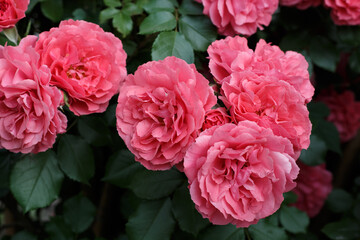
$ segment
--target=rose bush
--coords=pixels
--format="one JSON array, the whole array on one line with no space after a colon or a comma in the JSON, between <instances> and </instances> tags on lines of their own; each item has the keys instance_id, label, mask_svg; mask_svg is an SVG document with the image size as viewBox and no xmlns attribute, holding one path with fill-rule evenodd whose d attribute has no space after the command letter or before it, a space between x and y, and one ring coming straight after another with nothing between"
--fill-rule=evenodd
<instances>
[{"instance_id":1,"label":"rose bush","mask_svg":"<svg viewBox=\"0 0 360 240\"><path fill-rule=\"evenodd\" d=\"M206 79L195 69L194 65L190 65L180 59L173 57L169 57L161 61L157 61L149 62L139 67L133 75L129 75L122 86L120 90L116 112L118 132L131 152L135 155L135 159L140 162L147 168L153 170L163 170L168 169L182 161L187 149L198 135L204 121L205 112L211 108L216 102L215 96Z\"/></svg>"},{"instance_id":2,"label":"rose bush","mask_svg":"<svg viewBox=\"0 0 360 240\"><path fill-rule=\"evenodd\" d=\"M66 117L59 109L62 98L61 92L56 88L49 85L51 75L49 70L46 65L41 65L39 61L39 55L34 48L37 37L33 36L28 36L22 40L18 47L6 46L0 46L0 117L0 147L7 149L13 152L32 153L42 152L52 147L58 134L65 132L67 123Z\"/></svg>"},{"instance_id":3,"label":"rose bush","mask_svg":"<svg viewBox=\"0 0 360 240\"><path fill-rule=\"evenodd\" d=\"M356 135L360 94L359 27L336 25L330 16L339 15L348 22L357 17L356 1L329 1L334 7L309 0L247 0L243 1L221 0L149 0L123 1L117 0L83 1L48 0L27 2L26 18L20 21L11 7L17 0L2 0L0 4L0 17L11 17L18 22L0 33L0 148L0 240L57 240L61 239L104 240L184 239L195 240L224 239L268 240L291 239L353 240L360 237L359 195L360 185L358 160L360 143ZM351 136L350 140L340 141L341 132L331 120L333 113L331 105L337 105L337 117ZM351 90L353 96L323 92L328 88L340 93ZM322 97L335 99L327 106ZM330 182L336 187L332 192Z\"/></svg>"},{"instance_id":4,"label":"rose bush","mask_svg":"<svg viewBox=\"0 0 360 240\"><path fill-rule=\"evenodd\" d=\"M184 160L184 172L188 178L191 197L195 204L197 209L204 217L209 218L210 222L223 225L231 223L239 227L247 227L260 219L272 214L279 208L283 198L283 193L291 190L295 185L294 180L297 176L299 170L293 157L293 148L289 140L274 135L270 129L263 128L252 122L244 121L237 124L227 124L213 127L202 132L186 153Z\"/></svg>"},{"instance_id":5,"label":"rose bush","mask_svg":"<svg viewBox=\"0 0 360 240\"><path fill-rule=\"evenodd\" d=\"M58 28L53 28L49 31L42 32L36 44L36 51L41 55L40 62L48 66L52 72L51 84L66 92L70 109L75 115L82 115L94 113L105 112L111 98L118 93L120 84L127 75L127 71L125 67L127 55L123 49L122 42L111 33L104 32L98 25L83 21L66 20L61 22Z\"/></svg>"}]
</instances>

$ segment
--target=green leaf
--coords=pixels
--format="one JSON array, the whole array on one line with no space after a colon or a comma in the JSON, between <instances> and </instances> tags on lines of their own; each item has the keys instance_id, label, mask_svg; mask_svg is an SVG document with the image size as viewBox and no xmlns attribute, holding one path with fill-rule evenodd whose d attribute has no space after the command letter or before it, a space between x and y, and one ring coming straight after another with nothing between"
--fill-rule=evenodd
<instances>
[{"instance_id":1,"label":"green leaf","mask_svg":"<svg viewBox=\"0 0 360 240\"><path fill-rule=\"evenodd\" d=\"M171 240L195 240L198 239L189 233L183 231L179 228L175 228L175 230L172 235L171 238Z\"/></svg>"},{"instance_id":2,"label":"green leaf","mask_svg":"<svg viewBox=\"0 0 360 240\"><path fill-rule=\"evenodd\" d=\"M50 204L54 200L56 199L59 193L64 176L58 167L57 163L56 156L51 150L43 153L39 153L35 155L27 155L20 161L16 163L11 173L10 180L10 189L14 196L25 212L27 212L32 209L44 207Z\"/></svg>"},{"instance_id":3,"label":"green leaf","mask_svg":"<svg viewBox=\"0 0 360 240\"><path fill-rule=\"evenodd\" d=\"M132 215L143 201L143 199L138 198L132 191L128 190L129 191L124 191L121 196L120 203L120 211L123 217L127 219Z\"/></svg>"},{"instance_id":4,"label":"green leaf","mask_svg":"<svg viewBox=\"0 0 360 240\"><path fill-rule=\"evenodd\" d=\"M129 2L128 2L126 3L125 3L122 9L123 12L131 16L136 15L138 15L142 13L143 11L143 9L137 5L133 3Z\"/></svg>"},{"instance_id":5,"label":"green leaf","mask_svg":"<svg viewBox=\"0 0 360 240\"><path fill-rule=\"evenodd\" d=\"M354 201L354 200L351 194L342 189L335 188L332 191L328 196L326 202L327 207L332 211L336 213L346 212L347 211L351 208Z\"/></svg>"},{"instance_id":6,"label":"green leaf","mask_svg":"<svg viewBox=\"0 0 360 240\"><path fill-rule=\"evenodd\" d=\"M129 239L136 240L170 240L170 238L175 226L175 222L172 215L171 208L171 200L167 198L163 200L153 201L147 201L141 204L135 213L130 217L128 222L126 225L126 229L127 235Z\"/></svg>"},{"instance_id":7,"label":"green leaf","mask_svg":"<svg viewBox=\"0 0 360 240\"><path fill-rule=\"evenodd\" d=\"M17 233L10 239L13 240L37 240L38 238L32 234L28 232L24 231L22 231Z\"/></svg>"},{"instance_id":8,"label":"green leaf","mask_svg":"<svg viewBox=\"0 0 360 240\"><path fill-rule=\"evenodd\" d=\"M318 238L314 233L308 232L304 234L299 234L295 235L293 240L318 240Z\"/></svg>"},{"instance_id":9,"label":"green leaf","mask_svg":"<svg viewBox=\"0 0 360 240\"><path fill-rule=\"evenodd\" d=\"M280 210L280 221L282 225L285 229L286 230L292 233L305 233L306 229L309 224L309 219L308 215L304 212L294 207L282 206Z\"/></svg>"},{"instance_id":10,"label":"green leaf","mask_svg":"<svg viewBox=\"0 0 360 240\"><path fill-rule=\"evenodd\" d=\"M343 219L339 221L327 224L325 226L321 231L327 235L330 239L337 240L347 240L358 239L360 236L360 225L355 220L351 219Z\"/></svg>"},{"instance_id":11,"label":"green leaf","mask_svg":"<svg viewBox=\"0 0 360 240\"><path fill-rule=\"evenodd\" d=\"M58 157L61 169L65 172L68 177L74 180L84 183L88 183L88 181L94 174L95 170L95 166L93 154L92 150L87 142L81 138L73 135L68 134L62 136L59 142L58 149Z\"/></svg>"},{"instance_id":12,"label":"green leaf","mask_svg":"<svg viewBox=\"0 0 360 240\"><path fill-rule=\"evenodd\" d=\"M322 68L331 72L335 72L337 64L340 58L340 53L337 49L335 45L326 38L316 37L314 37L311 42L309 50L310 50L309 54L314 64Z\"/></svg>"},{"instance_id":13,"label":"green leaf","mask_svg":"<svg viewBox=\"0 0 360 240\"><path fill-rule=\"evenodd\" d=\"M222 225L218 226L214 225L208 228L200 234L198 239L201 240L245 240L245 236L243 228L235 228L237 227L231 224L227 224L229 225Z\"/></svg>"},{"instance_id":14,"label":"green leaf","mask_svg":"<svg viewBox=\"0 0 360 240\"><path fill-rule=\"evenodd\" d=\"M75 9L72 13L74 21L75 20L85 20L87 18L87 14L85 10L81 8L79 8Z\"/></svg>"},{"instance_id":15,"label":"green leaf","mask_svg":"<svg viewBox=\"0 0 360 240\"><path fill-rule=\"evenodd\" d=\"M147 17L146 17L140 25L140 29L139 34L149 34L161 31L165 31L174 29L176 26L176 21L175 17L172 13L165 11L161 11L153 13L152 13Z\"/></svg>"},{"instance_id":16,"label":"green leaf","mask_svg":"<svg viewBox=\"0 0 360 240\"><path fill-rule=\"evenodd\" d=\"M303 50L306 46L311 38L309 38L309 34L305 31L300 31L302 32L297 31L296 32L292 32L284 36L281 40L280 45L279 43L280 48L284 51L288 51L290 50L299 52Z\"/></svg>"},{"instance_id":17,"label":"green leaf","mask_svg":"<svg viewBox=\"0 0 360 240\"><path fill-rule=\"evenodd\" d=\"M322 102L316 101L318 102L311 101L313 102L308 103L307 106L309 113L309 118L311 119L311 123L320 119L321 120L325 119L329 116L330 112L330 111L326 104Z\"/></svg>"},{"instance_id":18,"label":"green leaf","mask_svg":"<svg viewBox=\"0 0 360 240\"><path fill-rule=\"evenodd\" d=\"M298 196L293 192L286 192L283 194L284 198L283 204L287 205L290 204L295 203L297 200Z\"/></svg>"},{"instance_id":19,"label":"green leaf","mask_svg":"<svg viewBox=\"0 0 360 240\"><path fill-rule=\"evenodd\" d=\"M193 0L183 0L179 9L179 12L183 15L203 15L203 8L202 4L199 3Z\"/></svg>"},{"instance_id":20,"label":"green leaf","mask_svg":"<svg viewBox=\"0 0 360 240\"><path fill-rule=\"evenodd\" d=\"M165 171L153 171L145 170L137 172L133 178L130 187L132 190L138 197L146 199L158 199L167 196L176 190L176 188L182 184L185 180L183 174L178 171L174 169L172 169Z\"/></svg>"},{"instance_id":21,"label":"green leaf","mask_svg":"<svg viewBox=\"0 0 360 240\"><path fill-rule=\"evenodd\" d=\"M6 36L8 40L12 42L16 45L17 45L20 38L16 27L11 27L13 28L4 29L3 32L5 36Z\"/></svg>"},{"instance_id":22,"label":"green leaf","mask_svg":"<svg viewBox=\"0 0 360 240\"><path fill-rule=\"evenodd\" d=\"M38 3L42 1L43 0L31 0L29 3L28 7L26 11L26 15L30 13L37 4Z\"/></svg>"},{"instance_id":23,"label":"green leaf","mask_svg":"<svg viewBox=\"0 0 360 240\"><path fill-rule=\"evenodd\" d=\"M151 13L159 11L166 11L173 12L175 11L175 7L173 2L170 0L149 0L143 7L146 12Z\"/></svg>"},{"instance_id":24,"label":"green leaf","mask_svg":"<svg viewBox=\"0 0 360 240\"><path fill-rule=\"evenodd\" d=\"M73 240L74 238L74 233L71 231L70 226L69 226L64 222L64 218L61 216L56 216L52 218L51 218L50 222L46 223L45 227L45 231L49 234L50 238L50 240Z\"/></svg>"},{"instance_id":25,"label":"green leaf","mask_svg":"<svg viewBox=\"0 0 360 240\"><path fill-rule=\"evenodd\" d=\"M248 228L252 239L255 240L265 240L263 239L270 240L284 240L288 239L284 229L275 226L271 224L267 223L263 220L260 220L256 225L252 225Z\"/></svg>"},{"instance_id":26,"label":"green leaf","mask_svg":"<svg viewBox=\"0 0 360 240\"><path fill-rule=\"evenodd\" d=\"M181 17L179 23L180 31L191 44L194 49L201 51L206 51L208 47L212 42L216 40L217 34L216 30L214 26L211 22L206 16L202 15L203 16L185 16Z\"/></svg>"},{"instance_id":27,"label":"green leaf","mask_svg":"<svg viewBox=\"0 0 360 240\"><path fill-rule=\"evenodd\" d=\"M138 162L134 161L134 155L130 151L126 150L121 150L121 151L114 153L110 158L106 166L106 172L104 177L102 180L113 184L119 187L128 187L131 182L133 177L136 172L143 171L145 170L143 166Z\"/></svg>"},{"instance_id":28,"label":"green leaf","mask_svg":"<svg viewBox=\"0 0 360 240\"><path fill-rule=\"evenodd\" d=\"M325 142L328 149L337 153L341 154L340 141L339 133L337 129L333 123L324 120L322 121L317 122L317 126L313 126L312 134L316 135L320 138Z\"/></svg>"},{"instance_id":29,"label":"green leaf","mask_svg":"<svg viewBox=\"0 0 360 240\"><path fill-rule=\"evenodd\" d=\"M121 11L115 15L112 22L113 26L117 29L116 30L122 34L124 38L132 31L133 27L133 22L130 15L127 14L122 11Z\"/></svg>"},{"instance_id":30,"label":"green leaf","mask_svg":"<svg viewBox=\"0 0 360 240\"><path fill-rule=\"evenodd\" d=\"M194 63L194 54L193 49L191 45L184 37L184 36L177 32L172 31L170 32L161 32L157 37L154 42L152 49L151 55L153 60L161 60L169 56L174 56L180 58L184 60L188 63Z\"/></svg>"},{"instance_id":31,"label":"green leaf","mask_svg":"<svg viewBox=\"0 0 360 240\"><path fill-rule=\"evenodd\" d=\"M352 212L355 218L360 221L360 203L359 198L356 203Z\"/></svg>"},{"instance_id":32,"label":"green leaf","mask_svg":"<svg viewBox=\"0 0 360 240\"><path fill-rule=\"evenodd\" d=\"M67 224L71 227L72 231L76 233L80 233L86 230L90 226L94 219L96 213L96 209L92 202L87 198L81 195L76 196L71 198L65 201L63 207L64 215L64 219Z\"/></svg>"},{"instance_id":33,"label":"green leaf","mask_svg":"<svg viewBox=\"0 0 360 240\"><path fill-rule=\"evenodd\" d=\"M300 159L303 162L307 165L311 166L315 166L324 163L327 150L327 147L325 142L317 136L313 134L310 137L310 144L309 148L305 150L305 149L301 151Z\"/></svg>"},{"instance_id":34,"label":"green leaf","mask_svg":"<svg viewBox=\"0 0 360 240\"><path fill-rule=\"evenodd\" d=\"M122 4L121 4L120 0L104 0L104 4L108 7L116 8L117 7L121 7Z\"/></svg>"},{"instance_id":35,"label":"green leaf","mask_svg":"<svg viewBox=\"0 0 360 240\"><path fill-rule=\"evenodd\" d=\"M9 186L9 180L12 163L12 158L11 160L12 153L9 152L4 150L0 150L0 189L3 188L8 188Z\"/></svg>"},{"instance_id":36,"label":"green leaf","mask_svg":"<svg viewBox=\"0 0 360 240\"><path fill-rule=\"evenodd\" d=\"M98 117L94 116L82 116L84 117L80 117L78 124L78 129L81 136L90 144L91 144L95 146L103 146L107 145L112 142L111 141L111 134L106 122L103 118Z\"/></svg>"},{"instance_id":37,"label":"green leaf","mask_svg":"<svg viewBox=\"0 0 360 240\"><path fill-rule=\"evenodd\" d=\"M99 15L99 20L101 24L106 22L108 20L114 18L114 16L116 16L120 11L120 10L113 8L107 8L103 10L102 10Z\"/></svg>"},{"instance_id":38,"label":"green leaf","mask_svg":"<svg viewBox=\"0 0 360 240\"><path fill-rule=\"evenodd\" d=\"M360 45L360 27L358 26L337 26L336 31L337 29L337 33L336 35L339 39L339 40L345 44L352 46L356 46Z\"/></svg>"},{"instance_id":39,"label":"green leaf","mask_svg":"<svg viewBox=\"0 0 360 240\"><path fill-rule=\"evenodd\" d=\"M174 194L173 199L173 211L174 215L178 222L181 230L190 233L196 237L200 231L204 228L209 224L208 220L203 218L200 214L195 208L195 204L191 199L189 191L185 184L183 186L177 189Z\"/></svg>"},{"instance_id":40,"label":"green leaf","mask_svg":"<svg viewBox=\"0 0 360 240\"><path fill-rule=\"evenodd\" d=\"M45 0L41 2L41 10L45 17L46 17L52 21L55 22L57 22L61 20L63 15L63 1L61 0Z\"/></svg>"}]
</instances>

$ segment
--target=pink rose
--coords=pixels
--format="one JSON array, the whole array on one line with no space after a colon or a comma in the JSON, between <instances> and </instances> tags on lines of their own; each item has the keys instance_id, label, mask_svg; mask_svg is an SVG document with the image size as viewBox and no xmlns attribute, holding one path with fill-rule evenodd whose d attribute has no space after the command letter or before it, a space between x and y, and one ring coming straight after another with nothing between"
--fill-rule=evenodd
<instances>
[{"instance_id":1,"label":"pink rose","mask_svg":"<svg viewBox=\"0 0 360 240\"><path fill-rule=\"evenodd\" d=\"M340 25L359 25L360 23L360 1L356 0L324 0L324 4L331 9L331 16L335 24Z\"/></svg>"},{"instance_id":2,"label":"pink rose","mask_svg":"<svg viewBox=\"0 0 360 240\"><path fill-rule=\"evenodd\" d=\"M273 14L278 7L278 0L244 0L240 1L222 0L201 0L204 7L203 13L209 16L214 25L218 28L218 32L223 35L231 36L236 34L240 34L249 36L255 33L259 27L262 31L263 27L269 25Z\"/></svg>"},{"instance_id":3,"label":"pink rose","mask_svg":"<svg viewBox=\"0 0 360 240\"><path fill-rule=\"evenodd\" d=\"M188 147L195 140L203 124L205 114L216 102L216 98L207 80L201 74L197 72L193 64L189 65L184 61L175 57L168 57L161 61L153 61L140 66L134 74L127 77L121 88L118 100L118 104L116 112L118 133L122 138L130 151L135 155L135 159L151 170L162 170L169 169L182 160Z\"/></svg>"},{"instance_id":4,"label":"pink rose","mask_svg":"<svg viewBox=\"0 0 360 240\"><path fill-rule=\"evenodd\" d=\"M184 171L188 179L191 197L195 204L196 209L201 213L204 218L208 218L212 223L222 225L231 223L239 227L246 227L272 214L278 210L283 200L283 193L289 191L296 186L295 181L299 170L293 157L293 147L288 139L277 136L269 129L263 128L251 121L243 121L237 125L230 123L219 126L215 126L202 132L186 153L184 160Z\"/></svg>"},{"instance_id":5,"label":"pink rose","mask_svg":"<svg viewBox=\"0 0 360 240\"><path fill-rule=\"evenodd\" d=\"M316 216L320 211L323 206L326 199L332 190L332 174L325 169L325 164L319 165L314 167L305 165L301 161L297 161L299 168L300 166L300 170L297 180L296 178L297 186L292 190L298 197L297 202L293 205L301 210L306 212L310 217Z\"/></svg>"},{"instance_id":6,"label":"pink rose","mask_svg":"<svg viewBox=\"0 0 360 240\"><path fill-rule=\"evenodd\" d=\"M322 0L280 0L280 5L286 6L293 7L293 6L301 10L304 10L308 8L313 7L319 6L322 2Z\"/></svg>"},{"instance_id":7,"label":"pink rose","mask_svg":"<svg viewBox=\"0 0 360 240\"><path fill-rule=\"evenodd\" d=\"M294 146L295 156L298 157L302 149L307 149L310 143L311 125L309 118L309 113L306 107L303 103L303 99L293 86L284 81L280 81L276 78L269 76L260 76L252 72L246 71L234 73L230 76L229 80L222 85L223 95L221 99L229 110L235 122L240 122L246 120L254 121L263 127L272 129L275 135L281 136L289 139Z\"/></svg>"},{"instance_id":8,"label":"pink rose","mask_svg":"<svg viewBox=\"0 0 360 240\"><path fill-rule=\"evenodd\" d=\"M352 138L356 136L357 132L360 128L360 102L355 100L354 92L348 90L340 94L333 90L331 91L326 91L321 93L318 100L322 101L328 106L330 110L330 114L328 120L334 124L339 132L341 141L344 142L351 140Z\"/></svg>"},{"instance_id":9,"label":"pink rose","mask_svg":"<svg viewBox=\"0 0 360 240\"><path fill-rule=\"evenodd\" d=\"M246 70L252 71L258 75L267 76L274 76L280 80L290 83L296 90L300 92L304 99L305 103L310 102L314 93L314 88L310 82L308 70L308 64L303 55L292 51L283 52L278 46L272 46L261 39L256 46L255 51L248 48L246 38L237 36L235 37L228 37L222 40L215 41L209 46L208 51L210 60L209 67L216 81L221 84L234 72L238 72Z\"/></svg>"},{"instance_id":10,"label":"pink rose","mask_svg":"<svg viewBox=\"0 0 360 240\"><path fill-rule=\"evenodd\" d=\"M223 124L232 122L232 120L231 116L228 115L226 108L222 107L218 107L220 108L212 109L208 110L205 115L205 119L202 128L202 130L205 130L212 127L212 126L221 125L225 125Z\"/></svg>"},{"instance_id":11,"label":"pink rose","mask_svg":"<svg viewBox=\"0 0 360 240\"><path fill-rule=\"evenodd\" d=\"M41 54L41 63L49 66L52 74L51 83L67 93L70 110L77 115L82 115L101 112L105 111L111 98L118 93L119 86L126 76L127 72L125 67L126 63L126 54L123 48L121 40L116 37L111 33L104 32L98 25L83 21L66 20L61 22L59 28L52 28L49 32L44 32L39 35L39 39L36 45L36 50Z\"/></svg>"},{"instance_id":12,"label":"pink rose","mask_svg":"<svg viewBox=\"0 0 360 240\"><path fill-rule=\"evenodd\" d=\"M33 36L29 36L21 40L18 47L4 46L0 46L0 143L0 147L7 149L13 152L34 153L45 151L53 146L57 134L66 132L67 119L58 109L62 96L60 92L57 88L49 86L51 75L47 66L39 64L39 55L34 48L37 37Z\"/></svg>"},{"instance_id":13,"label":"pink rose","mask_svg":"<svg viewBox=\"0 0 360 240\"><path fill-rule=\"evenodd\" d=\"M30 0L2 0L0 3L0 32L4 29L10 28L14 27L17 22L21 19L25 17L25 11L27 10Z\"/></svg>"}]
</instances>

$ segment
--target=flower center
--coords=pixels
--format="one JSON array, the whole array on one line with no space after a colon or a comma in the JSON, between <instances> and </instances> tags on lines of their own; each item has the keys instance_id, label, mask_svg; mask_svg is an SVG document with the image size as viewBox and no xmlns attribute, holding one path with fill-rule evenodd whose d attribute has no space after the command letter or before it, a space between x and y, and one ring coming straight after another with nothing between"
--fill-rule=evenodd
<instances>
[{"instance_id":1,"label":"flower center","mask_svg":"<svg viewBox=\"0 0 360 240\"><path fill-rule=\"evenodd\" d=\"M4 12L8 9L9 5L8 1L7 0L3 0L1 1L0 2L0 13L2 16Z\"/></svg>"},{"instance_id":2,"label":"flower center","mask_svg":"<svg viewBox=\"0 0 360 240\"><path fill-rule=\"evenodd\" d=\"M79 64L71 64L66 73L68 78L80 80L80 79L85 77L87 76L86 74L87 70L85 66L81 63L77 63Z\"/></svg>"}]
</instances>

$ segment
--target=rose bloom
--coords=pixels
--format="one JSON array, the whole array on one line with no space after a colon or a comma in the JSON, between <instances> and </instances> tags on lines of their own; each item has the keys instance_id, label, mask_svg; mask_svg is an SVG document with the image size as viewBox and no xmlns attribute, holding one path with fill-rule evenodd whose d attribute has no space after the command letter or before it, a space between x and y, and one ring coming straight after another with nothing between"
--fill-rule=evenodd
<instances>
[{"instance_id":1,"label":"rose bloom","mask_svg":"<svg viewBox=\"0 0 360 240\"><path fill-rule=\"evenodd\" d=\"M309 113L306 107L303 103L303 99L293 86L286 82L264 76L260 76L252 72L245 71L232 74L228 82L225 82L222 86L223 97L220 97L228 109L235 122L240 122L246 120L254 121L263 127L272 129L275 135L281 136L289 139L293 144L296 158L299 156L302 149L307 149L310 143L311 125L309 118Z\"/></svg>"},{"instance_id":2,"label":"rose bloom","mask_svg":"<svg viewBox=\"0 0 360 240\"><path fill-rule=\"evenodd\" d=\"M10 28L14 27L17 22L21 19L25 17L25 11L27 10L30 0L1 0L0 3L0 31Z\"/></svg>"},{"instance_id":3,"label":"rose bloom","mask_svg":"<svg viewBox=\"0 0 360 240\"><path fill-rule=\"evenodd\" d=\"M335 24L340 25L359 25L360 23L360 1L356 0L324 0L324 4L331 9L331 16Z\"/></svg>"},{"instance_id":4,"label":"rose bloom","mask_svg":"<svg viewBox=\"0 0 360 240\"><path fill-rule=\"evenodd\" d=\"M269 25L273 14L278 7L278 0L244 0L240 1L224 0L201 0L204 7L203 13L209 16L214 25L218 28L218 32L223 35L231 36L237 34L249 36L255 33L259 27L262 31L263 27Z\"/></svg>"},{"instance_id":5,"label":"rose bloom","mask_svg":"<svg viewBox=\"0 0 360 240\"><path fill-rule=\"evenodd\" d=\"M296 178L297 186L292 190L298 197L297 202L293 205L301 210L306 212L310 217L314 217L319 213L322 208L327 197L332 190L332 174L325 169L325 164L320 165L316 166L308 166L298 160L298 166L300 167L300 171L297 180Z\"/></svg>"},{"instance_id":6,"label":"rose bloom","mask_svg":"<svg viewBox=\"0 0 360 240\"><path fill-rule=\"evenodd\" d=\"M308 8L313 7L319 6L322 2L322 0L280 0L280 5L284 6L295 7L301 10L304 10Z\"/></svg>"},{"instance_id":7,"label":"rose bloom","mask_svg":"<svg viewBox=\"0 0 360 240\"><path fill-rule=\"evenodd\" d=\"M21 40L18 47L6 46L0 46L0 143L0 147L7 149L13 152L34 153L45 151L53 146L57 134L64 133L66 129L67 121L66 117L58 109L62 96L61 92L57 88L49 86L49 82L51 77L49 69L44 65L39 65L39 56L34 47L37 37L35 36L29 36Z\"/></svg>"},{"instance_id":8,"label":"rose bloom","mask_svg":"<svg viewBox=\"0 0 360 240\"><path fill-rule=\"evenodd\" d=\"M228 37L222 40L218 40L212 43L208 49L209 59L210 57L209 67L216 81L221 84L228 79L228 78L232 73L247 70L251 71L259 75L268 76L270 75L287 82L291 84L296 90L300 92L304 99L305 103L310 102L314 93L314 88L310 82L308 70L308 64L303 55L292 51L283 52L278 46L272 46L261 39L256 46L255 51L248 48L247 39L237 36L235 37Z\"/></svg>"},{"instance_id":9,"label":"rose bloom","mask_svg":"<svg viewBox=\"0 0 360 240\"><path fill-rule=\"evenodd\" d=\"M190 194L196 208L204 218L208 218L214 224L223 225L231 223L239 227L246 227L272 214L278 210L283 200L283 193L291 190L296 185L294 181L298 174L299 169L293 157L293 147L288 139L274 135L270 129L260 127L255 122L243 121L237 125L230 123L219 126L215 126L202 132L186 153L184 160L184 172L188 178Z\"/></svg>"},{"instance_id":10,"label":"rose bloom","mask_svg":"<svg viewBox=\"0 0 360 240\"><path fill-rule=\"evenodd\" d=\"M66 20L61 22L58 28L53 28L49 31L43 32L39 35L39 39L36 45L36 50L41 54L41 63L49 66L52 74L51 84L63 90L67 95L70 110L77 115L82 115L101 112L105 111L111 98L118 93L120 83L123 81L127 74L126 67L126 55L121 40L116 37L111 33L104 32L98 25L83 21Z\"/></svg>"},{"instance_id":11,"label":"rose bloom","mask_svg":"<svg viewBox=\"0 0 360 240\"><path fill-rule=\"evenodd\" d=\"M228 115L226 108L222 107L221 107L214 109L210 109L210 110L206 112L205 117L204 124L203 122L202 130L205 130L212 127L212 126L221 125L232 122L232 120L231 116Z\"/></svg>"},{"instance_id":12,"label":"rose bloom","mask_svg":"<svg viewBox=\"0 0 360 240\"><path fill-rule=\"evenodd\" d=\"M179 163L183 158L187 149L197 136L203 124L204 120L205 112L215 105L217 100L207 80L201 74L196 71L195 66L175 57L168 57L161 61L155 61L149 62L139 67L133 75L128 75L120 90L116 112L118 133L122 138L131 152L135 155L135 159L151 170L164 170L169 169L174 165Z\"/></svg>"},{"instance_id":13,"label":"rose bloom","mask_svg":"<svg viewBox=\"0 0 360 240\"><path fill-rule=\"evenodd\" d=\"M340 94L333 90L331 91L324 91L319 95L318 100L322 101L330 108L330 114L327 119L334 124L339 132L340 138L342 142L348 141L355 137L360 127L360 102L355 100L354 92L347 90Z\"/></svg>"}]
</instances>

